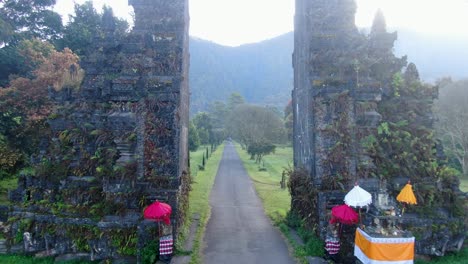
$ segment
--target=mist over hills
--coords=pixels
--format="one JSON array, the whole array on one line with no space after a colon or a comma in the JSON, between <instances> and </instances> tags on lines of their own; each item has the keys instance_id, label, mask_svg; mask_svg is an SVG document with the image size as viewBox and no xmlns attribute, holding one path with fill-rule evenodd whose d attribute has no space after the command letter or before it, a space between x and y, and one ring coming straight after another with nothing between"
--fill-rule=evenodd
<instances>
[{"instance_id":1,"label":"mist over hills","mask_svg":"<svg viewBox=\"0 0 468 264\"><path fill-rule=\"evenodd\" d=\"M395 46L395 53L399 56L408 55L408 61L416 63L422 79L427 82L433 82L442 77L450 76L455 79L468 78L468 36L438 36L425 34L404 30L398 30L398 40Z\"/></svg>"},{"instance_id":2,"label":"mist over hills","mask_svg":"<svg viewBox=\"0 0 468 264\"><path fill-rule=\"evenodd\" d=\"M192 113L202 110L206 110L210 103L217 100L224 101L233 92L238 92L250 103L274 105L283 107L288 102L293 85L292 55L293 45L293 34L289 33L276 38L258 43L232 47L223 46L207 41L191 37L190 47L191 65L190 69L191 107Z\"/></svg>"},{"instance_id":3,"label":"mist over hills","mask_svg":"<svg viewBox=\"0 0 468 264\"><path fill-rule=\"evenodd\" d=\"M238 92L250 103L273 106L282 111L288 102L293 88L293 79L292 56L294 45L294 33L290 32L278 37L257 43L233 47L222 46L212 42L192 37L190 41L190 50L191 60L190 75L191 99L191 113L207 110L210 104L215 101L224 101L232 92ZM456 79L468 78L468 37L460 37L456 36L446 37L434 36L402 30L398 30L398 40L395 46L395 53L399 56L408 55L408 61L416 64L423 80L427 82L433 82L441 77L450 76Z\"/></svg>"}]
</instances>

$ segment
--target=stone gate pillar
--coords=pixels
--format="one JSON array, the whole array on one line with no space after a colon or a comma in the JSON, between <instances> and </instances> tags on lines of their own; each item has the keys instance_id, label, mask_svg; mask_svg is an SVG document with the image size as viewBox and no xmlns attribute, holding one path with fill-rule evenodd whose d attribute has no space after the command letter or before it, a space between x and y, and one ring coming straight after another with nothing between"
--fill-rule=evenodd
<instances>
[{"instance_id":1,"label":"stone gate pillar","mask_svg":"<svg viewBox=\"0 0 468 264\"><path fill-rule=\"evenodd\" d=\"M375 110L381 95L380 85L359 68L364 63L362 59L366 57L366 38L358 32L355 23L355 14L357 7L354 0L296 0L295 29L295 45L293 57L294 75L293 105L294 121L294 164L296 168L303 167L309 172L310 180L318 192L318 202L315 215L322 231L326 223L327 204L331 197L338 197L334 192L348 187L361 177L365 177L372 165L371 161L360 144L361 139L370 134L375 128L380 120L380 116ZM328 200L327 191L330 195Z\"/></svg>"},{"instance_id":2,"label":"stone gate pillar","mask_svg":"<svg viewBox=\"0 0 468 264\"><path fill-rule=\"evenodd\" d=\"M24 233L31 234L26 254L45 251L60 255L78 251L87 254L94 260L131 258L142 253L151 241L157 241L158 235L156 224L143 219L142 214L144 207L157 200L169 203L173 207L172 222L175 235L183 214L180 208L186 206L188 194L187 182L188 164L188 129L189 107L188 70L189 69L188 0L128 0L135 10L135 27L126 37L116 30L116 21L109 15L103 16L101 23L103 32L97 36L89 53L81 58L81 65L85 72L85 77L79 89L64 88L60 91L51 91L51 97L57 101L58 109L48 121L50 127L49 140L45 139L37 158L36 173L21 176L18 189L10 193L10 198L17 204L10 213L11 237L20 237ZM23 252L21 242L12 239L10 245L14 253Z\"/></svg>"}]
</instances>

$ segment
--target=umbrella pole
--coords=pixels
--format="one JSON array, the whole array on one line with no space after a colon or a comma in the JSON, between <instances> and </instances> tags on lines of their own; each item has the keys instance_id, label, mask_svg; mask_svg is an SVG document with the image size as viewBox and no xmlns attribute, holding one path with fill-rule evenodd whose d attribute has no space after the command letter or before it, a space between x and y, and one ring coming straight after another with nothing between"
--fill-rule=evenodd
<instances>
[{"instance_id":1,"label":"umbrella pole","mask_svg":"<svg viewBox=\"0 0 468 264\"><path fill-rule=\"evenodd\" d=\"M359 212L359 220L361 226L362 224L362 217L361 212L361 208L360 206L358 210Z\"/></svg>"},{"instance_id":2,"label":"umbrella pole","mask_svg":"<svg viewBox=\"0 0 468 264\"><path fill-rule=\"evenodd\" d=\"M339 237L341 240L342 234L342 229L343 231L342 225L344 224L340 223L339 224Z\"/></svg>"}]
</instances>

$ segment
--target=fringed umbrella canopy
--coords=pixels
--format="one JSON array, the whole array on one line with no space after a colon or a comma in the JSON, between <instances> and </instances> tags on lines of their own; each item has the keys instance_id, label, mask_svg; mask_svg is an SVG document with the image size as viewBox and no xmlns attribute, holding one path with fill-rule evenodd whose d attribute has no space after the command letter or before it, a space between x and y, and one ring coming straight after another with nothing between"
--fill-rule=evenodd
<instances>
[{"instance_id":1,"label":"fringed umbrella canopy","mask_svg":"<svg viewBox=\"0 0 468 264\"><path fill-rule=\"evenodd\" d=\"M170 223L170 216L172 212L172 209L170 205L157 201L145 208L144 213L144 218L147 219L157 221L164 221L165 224L169 225Z\"/></svg>"},{"instance_id":2,"label":"fringed umbrella canopy","mask_svg":"<svg viewBox=\"0 0 468 264\"><path fill-rule=\"evenodd\" d=\"M330 221L332 224L337 222L340 223L350 225L358 223L359 219L358 213L355 212L352 208L345 204L343 205L336 206L332 208L332 218Z\"/></svg>"},{"instance_id":3,"label":"fringed umbrella canopy","mask_svg":"<svg viewBox=\"0 0 468 264\"><path fill-rule=\"evenodd\" d=\"M345 204L346 204L353 207L361 207L366 206L372 203L372 195L368 192L360 187L356 184L351 191L347 193L344 199Z\"/></svg>"},{"instance_id":4,"label":"fringed umbrella canopy","mask_svg":"<svg viewBox=\"0 0 468 264\"><path fill-rule=\"evenodd\" d=\"M409 181L401 191L397 197L397 200L401 202L409 204L413 204L413 205L417 204L417 201L412 188L412 186Z\"/></svg>"}]
</instances>

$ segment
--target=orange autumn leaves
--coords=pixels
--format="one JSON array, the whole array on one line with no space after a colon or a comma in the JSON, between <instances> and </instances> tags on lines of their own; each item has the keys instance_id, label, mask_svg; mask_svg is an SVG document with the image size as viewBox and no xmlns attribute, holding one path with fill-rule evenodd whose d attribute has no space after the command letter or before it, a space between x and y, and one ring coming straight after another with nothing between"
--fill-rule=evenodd
<instances>
[{"instance_id":1,"label":"orange autumn leaves","mask_svg":"<svg viewBox=\"0 0 468 264\"><path fill-rule=\"evenodd\" d=\"M50 100L48 95L50 89L58 91L65 87L74 89L78 89L84 74L79 65L79 57L67 48L60 52L53 49L53 46L45 42L38 40L33 40L22 43L22 48L20 52L28 65L34 68L31 72L32 78L18 77L11 80L9 86L5 88L0 88L0 111L24 118L29 121L42 120L52 113L54 109L54 103Z\"/></svg>"}]
</instances>

